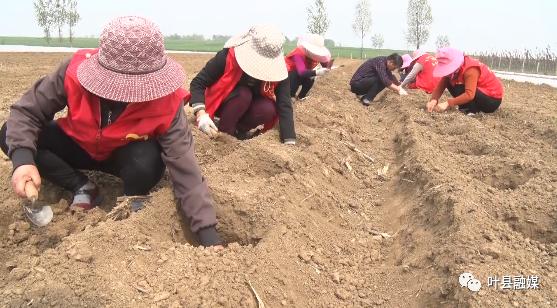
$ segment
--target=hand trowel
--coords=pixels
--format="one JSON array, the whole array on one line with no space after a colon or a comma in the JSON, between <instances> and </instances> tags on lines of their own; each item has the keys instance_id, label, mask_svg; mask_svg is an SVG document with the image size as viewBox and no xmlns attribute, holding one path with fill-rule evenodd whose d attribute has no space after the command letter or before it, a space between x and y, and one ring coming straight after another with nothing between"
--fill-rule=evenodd
<instances>
[{"instance_id":1,"label":"hand trowel","mask_svg":"<svg viewBox=\"0 0 557 308\"><path fill-rule=\"evenodd\" d=\"M25 192L27 199L26 204L23 204L23 209L26 216L35 226L41 227L45 226L52 220L53 216L53 212L51 207L47 205L41 205L38 201L38 191L33 182L28 180L25 185Z\"/></svg>"}]
</instances>

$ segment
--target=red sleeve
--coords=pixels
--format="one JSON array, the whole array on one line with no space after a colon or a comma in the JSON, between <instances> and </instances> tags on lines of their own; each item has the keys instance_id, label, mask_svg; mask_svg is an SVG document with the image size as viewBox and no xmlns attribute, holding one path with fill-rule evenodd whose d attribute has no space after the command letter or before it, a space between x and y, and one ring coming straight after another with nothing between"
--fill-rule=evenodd
<instances>
[{"instance_id":1,"label":"red sleeve","mask_svg":"<svg viewBox=\"0 0 557 308\"><path fill-rule=\"evenodd\" d=\"M465 92L456 98L450 99L448 101L449 106L453 106L465 104L473 100L475 96L477 88L478 81L480 76L480 69L476 67L468 68L464 73L464 78Z\"/></svg>"},{"instance_id":2,"label":"red sleeve","mask_svg":"<svg viewBox=\"0 0 557 308\"><path fill-rule=\"evenodd\" d=\"M292 59L295 64L297 73L300 75L303 75L308 69L306 66L304 57L300 55L294 55L292 58Z\"/></svg>"},{"instance_id":3,"label":"red sleeve","mask_svg":"<svg viewBox=\"0 0 557 308\"><path fill-rule=\"evenodd\" d=\"M448 79L447 77L443 77L437 85L432 94L431 97L432 100L439 100L446 88L448 83Z\"/></svg>"}]
</instances>

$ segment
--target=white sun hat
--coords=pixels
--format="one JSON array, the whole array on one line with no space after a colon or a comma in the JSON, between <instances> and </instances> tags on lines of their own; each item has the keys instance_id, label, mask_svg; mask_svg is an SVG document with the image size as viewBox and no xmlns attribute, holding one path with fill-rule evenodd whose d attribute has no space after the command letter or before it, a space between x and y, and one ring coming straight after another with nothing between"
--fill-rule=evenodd
<instances>
[{"instance_id":1,"label":"white sun hat","mask_svg":"<svg viewBox=\"0 0 557 308\"><path fill-rule=\"evenodd\" d=\"M247 33L233 37L225 43L224 48L234 48L236 59L241 69L246 73L252 77L264 81L281 81L287 78L288 74L283 52L283 45L285 41L285 37L277 27L270 25L256 25L249 29Z\"/></svg>"},{"instance_id":2,"label":"white sun hat","mask_svg":"<svg viewBox=\"0 0 557 308\"><path fill-rule=\"evenodd\" d=\"M300 37L299 37L297 45L299 47L303 47L308 54L308 56L314 60L321 62L326 62L330 61L331 57L330 52L324 43L325 41L323 36L316 34L306 34Z\"/></svg>"}]
</instances>

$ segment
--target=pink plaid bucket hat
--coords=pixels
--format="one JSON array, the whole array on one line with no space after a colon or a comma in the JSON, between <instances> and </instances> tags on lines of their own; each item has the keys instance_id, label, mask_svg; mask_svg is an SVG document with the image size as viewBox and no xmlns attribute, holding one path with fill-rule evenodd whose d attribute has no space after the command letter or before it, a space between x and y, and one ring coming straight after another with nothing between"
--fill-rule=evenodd
<instances>
[{"instance_id":1,"label":"pink plaid bucket hat","mask_svg":"<svg viewBox=\"0 0 557 308\"><path fill-rule=\"evenodd\" d=\"M85 89L98 96L114 101L130 103L150 101L169 95L183 85L185 78L185 74L181 66L165 54L164 38L158 27L152 22L146 18L134 16L126 16L114 19L105 27L99 39L99 52L91 56L80 64L77 72L78 80Z\"/></svg>"}]
</instances>

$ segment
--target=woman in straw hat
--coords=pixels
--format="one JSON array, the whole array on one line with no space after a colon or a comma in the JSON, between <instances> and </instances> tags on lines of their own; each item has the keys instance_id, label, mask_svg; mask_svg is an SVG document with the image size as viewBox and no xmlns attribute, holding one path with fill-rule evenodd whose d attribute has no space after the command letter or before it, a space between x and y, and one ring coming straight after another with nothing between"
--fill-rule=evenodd
<instances>
[{"instance_id":1,"label":"woman in straw hat","mask_svg":"<svg viewBox=\"0 0 557 308\"><path fill-rule=\"evenodd\" d=\"M432 93L439 82L441 78L433 76L433 71L438 62L434 56L430 55L422 50L419 49L414 51L411 60L403 63L402 68L410 71L405 77L401 84L401 87L413 89L421 89L428 93Z\"/></svg>"},{"instance_id":2,"label":"woman in straw hat","mask_svg":"<svg viewBox=\"0 0 557 308\"><path fill-rule=\"evenodd\" d=\"M395 70L400 69L403 63L402 57L395 52L387 57L382 56L373 58L366 61L360 66L354 74L350 82L351 91L357 95L364 106L369 106L377 94L385 88L387 88L400 94L401 95L407 95L407 92L400 86L400 82L393 76L392 72Z\"/></svg>"},{"instance_id":3,"label":"woman in straw hat","mask_svg":"<svg viewBox=\"0 0 557 308\"><path fill-rule=\"evenodd\" d=\"M502 101L504 90L501 82L489 68L484 64L475 59L465 55L462 51L452 48L440 48L436 55L438 64L433 71L433 76L441 79L437 86L432 93L431 100L427 103L426 107L429 112L435 111L439 112L443 112L447 110L449 106L458 106L459 110L468 114L474 114L479 112L492 113L498 109ZM448 89L453 98L443 102L438 102L445 89Z\"/></svg>"},{"instance_id":4,"label":"woman in straw hat","mask_svg":"<svg viewBox=\"0 0 557 308\"><path fill-rule=\"evenodd\" d=\"M248 139L259 133L272 128L278 120L281 141L287 144L295 144L296 138L294 127L292 104L290 96L290 86L287 79L288 75L282 47L286 37L274 26L260 25L252 27L247 33L232 38L226 42L224 49L217 53L206 65L192 81L190 87L192 94L191 105L197 118L198 128L209 135L214 135L219 131L232 135L240 139ZM217 127L213 121L215 117L219 119Z\"/></svg>"},{"instance_id":5,"label":"woman in straw hat","mask_svg":"<svg viewBox=\"0 0 557 308\"><path fill-rule=\"evenodd\" d=\"M59 66L57 70L36 82L11 109L10 115L0 134L0 144L4 152L11 158L13 165L12 187L17 195L25 197L25 187L31 184L39 189L43 177L73 193L72 209L90 210L99 202L99 188L77 169L97 170L122 178L124 194L130 196L145 195L157 184L168 167L176 196L180 201L182 211L191 220L190 229L198 234L202 246L218 245L220 241L215 229L216 217L208 187L202 176L194 155L192 134L185 120L182 106L191 96L182 87L185 75L180 65L165 54L163 35L155 24L145 18L128 16L114 19L105 28L100 37L98 49L80 50ZM53 121L54 114L67 107L68 111L66 116ZM132 208L139 209L144 205L138 199L132 203Z\"/></svg>"},{"instance_id":6,"label":"woman in straw hat","mask_svg":"<svg viewBox=\"0 0 557 308\"><path fill-rule=\"evenodd\" d=\"M297 47L285 57L288 71L288 77L290 81L290 93L291 97L296 97L300 100L304 100L312 87L316 76L322 76L330 70L331 53L324 45L324 38L317 34L308 34L298 39ZM321 62L321 68L316 68ZM297 93L301 86L301 92Z\"/></svg>"}]
</instances>

